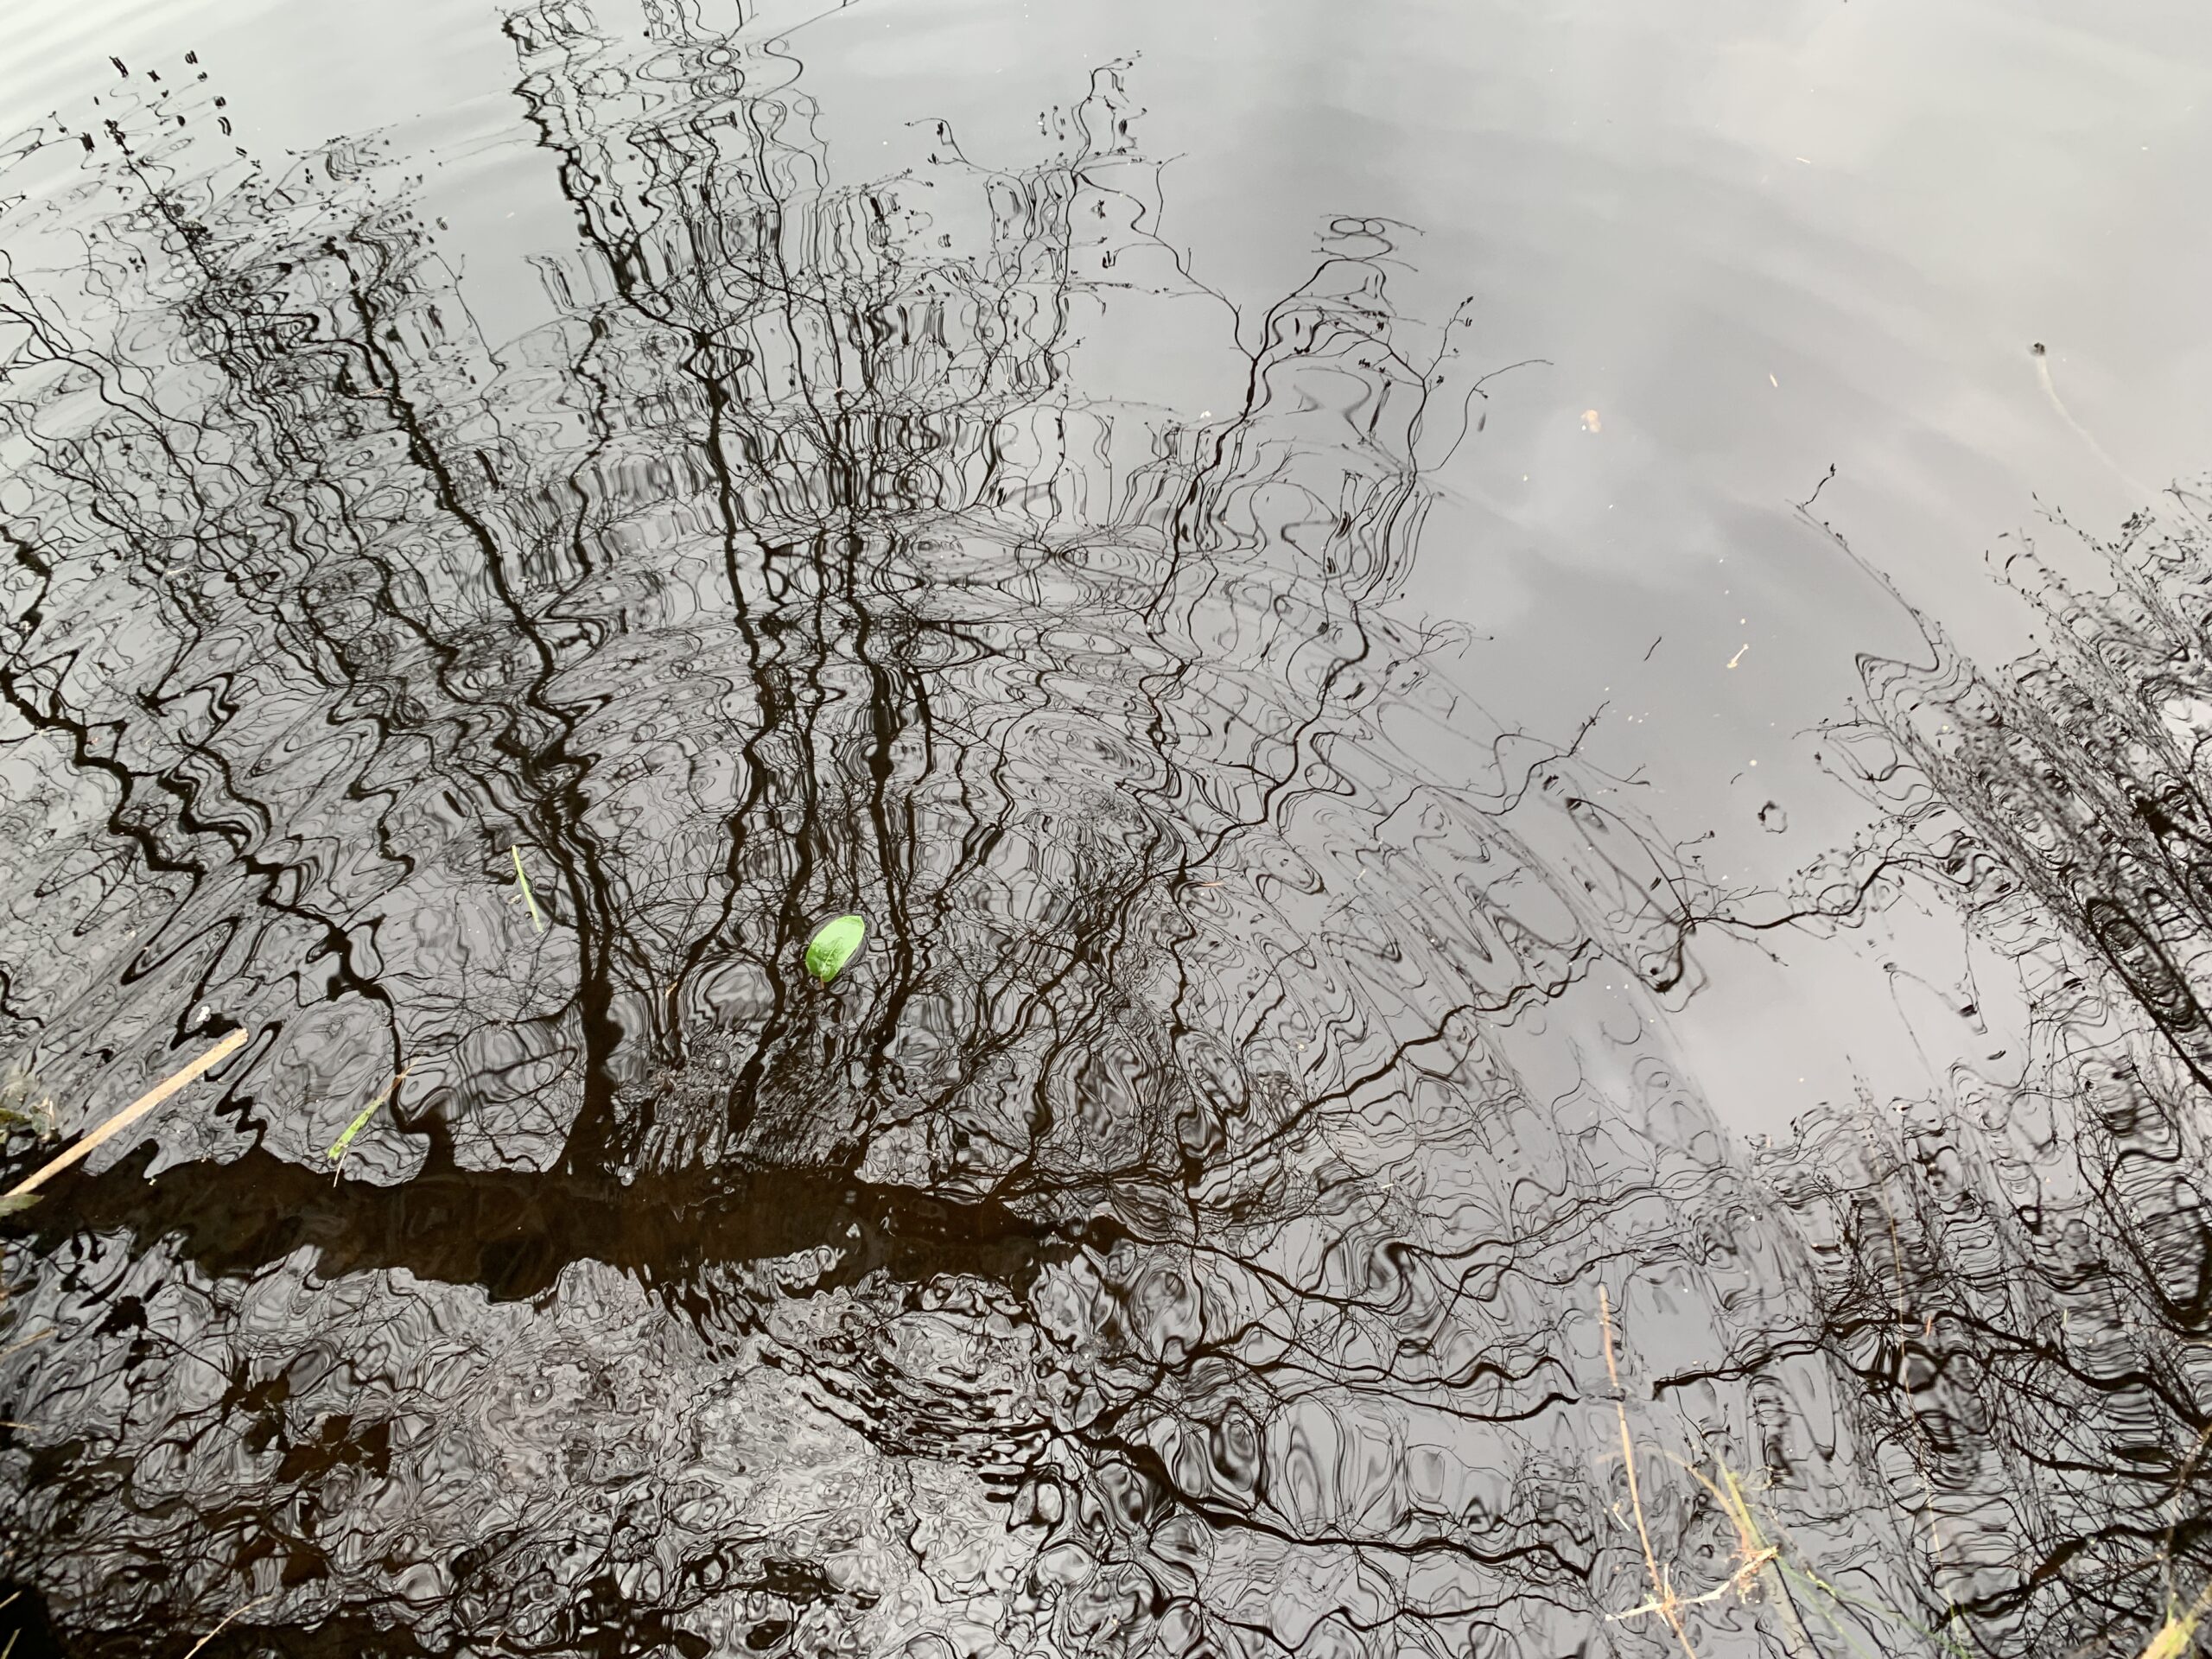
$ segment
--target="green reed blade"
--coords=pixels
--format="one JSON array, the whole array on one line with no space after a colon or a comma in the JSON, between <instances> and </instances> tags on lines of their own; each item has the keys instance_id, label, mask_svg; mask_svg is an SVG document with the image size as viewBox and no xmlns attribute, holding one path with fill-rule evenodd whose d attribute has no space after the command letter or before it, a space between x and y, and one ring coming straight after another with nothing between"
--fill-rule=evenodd
<instances>
[{"instance_id":1,"label":"green reed blade","mask_svg":"<svg viewBox=\"0 0 2212 1659\"><path fill-rule=\"evenodd\" d=\"M334 1163L341 1162L354 1139L407 1075L404 1071L395 1077L357 1116L327 1151L327 1155Z\"/></svg>"},{"instance_id":2,"label":"green reed blade","mask_svg":"<svg viewBox=\"0 0 2212 1659\"><path fill-rule=\"evenodd\" d=\"M528 908L537 931L542 934L546 931L546 925L535 900L518 845L512 849L516 875L522 896Z\"/></svg>"}]
</instances>

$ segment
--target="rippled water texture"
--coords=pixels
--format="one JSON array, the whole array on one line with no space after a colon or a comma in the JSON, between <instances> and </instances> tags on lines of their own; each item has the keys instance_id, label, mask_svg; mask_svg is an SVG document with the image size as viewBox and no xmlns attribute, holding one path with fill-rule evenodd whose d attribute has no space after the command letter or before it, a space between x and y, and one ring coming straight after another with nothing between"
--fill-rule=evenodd
<instances>
[{"instance_id":1,"label":"rippled water texture","mask_svg":"<svg viewBox=\"0 0 2212 1659\"><path fill-rule=\"evenodd\" d=\"M0 1486L22 1653L361 1655L1447 1656L2137 1653L2212 1597L2212 516L2195 486L2142 493L2064 397L2067 359L2007 342L2024 404L2133 517L2081 518L1999 490L2019 533L1927 587L1859 531L1847 472L1808 462L1770 490L1801 584L1843 677L1757 692L1719 739L1643 669L1738 688L1785 644L1683 642L1667 602L1572 581L1516 620L1452 600L1497 512L1464 470L1540 418L1510 387L1552 385L1582 442L1626 441L1535 339L1508 352L1417 227L1331 183L1286 208L1304 269L1257 293L1151 141L1150 60L1101 56L982 149L931 107L898 110L910 156L830 143L809 28L657 8L616 18L557 0L499 15L504 117L559 215L435 194L435 127L257 149L198 54L130 61L5 147L0 265L0 1007L11 1180L234 1029L240 1053L6 1222ZM862 913L862 952L826 986L801 961L819 922ZM1700 787L1697 767L1796 697L1813 715ZM1596 683L1542 676L1582 651Z\"/></svg>"}]
</instances>

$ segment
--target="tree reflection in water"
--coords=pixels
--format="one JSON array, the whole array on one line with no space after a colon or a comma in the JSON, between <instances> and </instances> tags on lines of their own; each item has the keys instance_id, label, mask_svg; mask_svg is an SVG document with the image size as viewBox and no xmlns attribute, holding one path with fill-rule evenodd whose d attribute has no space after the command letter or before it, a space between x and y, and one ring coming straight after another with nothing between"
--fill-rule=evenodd
<instances>
[{"instance_id":1,"label":"tree reflection in water","mask_svg":"<svg viewBox=\"0 0 2212 1659\"><path fill-rule=\"evenodd\" d=\"M1909 1514L1923 1621L1953 1618L1978 1650L2006 1653L2140 1651L2169 1611L2186 1616L2212 1576L2212 1378L2204 1367L2212 1262L2207 1232L2207 968L2212 964L2212 775L2203 757L2212 695L2206 627L2212 616L2212 532L2201 485L2131 520L2116 543L2086 547L2098 586L2071 585L2024 550L2005 569L2052 644L1992 672L1977 668L1928 620L1925 662L1868 662L1866 713L1827 732L1832 767L1867 797L1877 829L1807 874L1804 903L1856 919L1863 906L1823 899L1859 887L1940 892L1969 918L1989 978L1964 994L2024 1008L2027 1052L1957 1067L1942 1094L1862 1112L1819 1114L1763 1170L1810 1242L1803 1338L1820 1343L1853 1386L1847 1407L1870 1475L1866 1501ZM1968 999L1960 1014L1984 1030L1984 1010Z\"/></svg>"},{"instance_id":2,"label":"tree reflection in water","mask_svg":"<svg viewBox=\"0 0 2212 1659\"><path fill-rule=\"evenodd\" d=\"M1744 1475L1802 1578L1690 1609L1700 1652L1916 1644L1900 1618L2026 1652L2053 1599L1960 1533L1996 1482L1931 1390L1966 1388L1910 1274L2030 1296L2024 1236L1960 1269L1918 1147L1839 1118L1750 1169L1648 1038L1587 1052L1546 1009L1604 968L1634 1008L1686 994L1692 931L1734 921L1573 752L1494 725L1435 672L1433 639L1390 610L1476 388L1389 290L1395 226L1337 221L1309 281L1257 317L1226 308L1166 242L1120 73L1101 71L1043 162L992 170L942 134L928 174L836 185L788 56L664 16L626 45L571 5L510 17L529 119L576 216L575 245L537 259L548 320L494 346L385 161L339 146L283 177L200 160L213 113L156 93L96 135L19 144L4 318L7 828L13 842L0 1015L60 1100L103 1099L219 1020L259 1033L215 1110L172 1115L152 1147L68 1182L20 1222L13 1330L63 1333L5 1362L15 1575L106 1651L153 1651L252 1602L207 1651L1531 1654L1670 1643L1648 1599L1596 1311L1601 1281L1621 1305L1645 1534L1683 1594L1724 1584L1740 1564L1728 1515L1658 1454ZM2157 1537L2199 1419L2167 1380L2114 1402L2162 1463L2062 1389L2083 1446L2024 1478L2054 1586L2077 1558L2107 1575L2068 1618L2156 1617L2120 1556L2153 1554L2188 1595L2196 1530ZM1250 365L1241 408L1190 423L1083 396L1077 346L1103 308L1208 305ZM2168 1223L2094 1218L2140 1128L2081 1144L2084 1238L2144 1238ZM826 991L798 963L813 924L847 908L870 918L866 954ZM321 1149L403 1068L405 1079L334 1179ZM1929 825L1892 802L1880 868L1908 869ZM2195 1082L2175 1077L2146 1122L2178 1147ZM541 937L512 900L518 849L551 923ZM2155 1313L2166 1377L2187 1370L2172 1295ZM1993 1152L1958 1191L2012 1191ZM2055 1445L2030 1411L2001 1446ZM1891 1279L1866 1217L1890 1206Z\"/></svg>"},{"instance_id":3,"label":"tree reflection in water","mask_svg":"<svg viewBox=\"0 0 2212 1659\"><path fill-rule=\"evenodd\" d=\"M264 1033L213 1126L76 1183L41 1215L22 1316L107 1332L22 1360L29 1439L22 1574L81 1622L150 1631L196 1624L266 1589L236 1641L447 1645L1055 1648L1397 1639L1444 1651L1483 1622L1586 1624L1605 1554L1600 1477L1546 1408L1579 1394L1559 1294L1586 1259L1595 1128L1567 1136L1519 1084L1497 1033L1611 953L1662 988L1681 979L1680 889L1565 752L1491 728L1429 673L1427 637L1387 615L1430 496L1424 472L1466 425L1447 340L1393 309L1387 226L1337 224L1311 281L1236 330L1251 363L1243 408L1193 426L1093 404L1069 378L1077 323L1113 284L1206 300L1163 244L1115 72L1065 118L1062 155L1014 173L969 165L944 134L933 177L835 187L783 60L676 28L630 62L575 8L512 17L530 116L578 215L575 248L539 262L553 319L492 350L416 216L351 152L214 188L117 129L84 269L15 274L10 484L18 635L4 681L25 779L12 809L39 867L16 894L7 1007L65 1096L118 1062L152 1069L199 1004ZM868 954L826 993L798 969L814 919L847 907L871 918ZM404 1065L406 1082L334 1183L315 1173L334 1127ZM516 847L552 918L541 940L508 900ZM1453 788L1414 754L1459 753Z\"/></svg>"}]
</instances>

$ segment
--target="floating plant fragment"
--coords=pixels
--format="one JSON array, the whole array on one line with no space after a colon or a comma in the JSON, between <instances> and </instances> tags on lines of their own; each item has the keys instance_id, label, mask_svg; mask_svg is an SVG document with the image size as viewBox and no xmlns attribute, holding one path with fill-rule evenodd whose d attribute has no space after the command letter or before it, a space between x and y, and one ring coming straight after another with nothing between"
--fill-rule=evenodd
<instances>
[{"instance_id":1,"label":"floating plant fragment","mask_svg":"<svg viewBox=\"0 0 2212 1659\"><path fill-rule=\"evenodd\" d=\"M545 931L545 923L535 899L520 855L519 846L511 849L520 897L527 906L536 931L542 935Z\"/></svg>"},{"instance_id":2,"label":"floating plant fragment","mask_svg":"<svg viewBox=\"0 0 2212 1659\"><path fill-rule=\"evenodd\" d=\"M335 1164L341 1163L353 1140L405 1077L407 1073L403 1070L363 1108L327 1153L326 1156Z\"/></svg>"},{"instance_id":3,"label":"floating plant fragment","mask_svg":"<svg viewBox=\"0 0 2212 1659\"><path fill-rule=\"evenodd\" d=\"M805 949L804 967L824 985L830 983L859 950L866 931L865 919L858 914L843 914L823 923L815 932Z\"/></svg>"}]
</instances>

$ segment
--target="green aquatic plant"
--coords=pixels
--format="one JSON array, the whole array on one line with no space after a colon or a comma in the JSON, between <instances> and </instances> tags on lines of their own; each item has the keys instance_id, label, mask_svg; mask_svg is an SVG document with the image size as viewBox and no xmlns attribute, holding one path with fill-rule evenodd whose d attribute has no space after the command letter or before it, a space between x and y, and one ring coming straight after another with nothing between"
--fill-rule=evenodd
<instances>
[{"instance_id":1,"label":"green aquatic plant","mask_svg":"<svg viewBox=\"0 0 2212 1659\"><path fill-rule=\"evenodd\" d=\"M1740 1599L1749 1603L1754 1590L1764 1586L1783 1623L1783 1645L1794 1659L1815 1659L1820 1650L1811 1639L1794 1586L1805 1594L1804 1604L1854 1655L1866 1652L1841 1614L1847 1609L1866 1615L1891 1627L1909 1631L1955 1659L1971 1659L1971 1649L1951 1630L1928 1629L1886 1605L1847 1592L1784 1551L1786 1540L1763 1529L1741 1482L1722 1457L1714 1456L1718 1482L1690 1463L1668 1453L1713 1500L1736 1531L1738 1569L1720 1588L1734 1590Z\"/></svg>"},{"instance_id":2,"label":"green aquatic plant","mask_svg":"<svg viewBox=\"0 0 2212 1659\"><path fill-rule=\"evenodd\" d=\"M397 1074L359 1112L328 1150L326 1156L335 1164L341 1163L353 1140L407 1075L404 1071Z\"/></svg>"},{"instance_id":3,"label":"green aquatic plant","mask_svg":"<svg viewBox=\"0 0 2212 1659\"><path fill-rule=\"evenodd\" d=\"M526 905L537 931L542 935L546 930L545 923L534 898L520 855L519 846L515 846L511 849L521 898Z\"/></svg>"},{"instance_id":4,"label":"green aquatic plant","mask_svg":"<svg viewBox=\"0 0 2212 1659\"><path fill-rule=\"evenodd\" d=\"M810 938L804 953L804 966L823 984L827 986L849 963L860 948L866 932L866 922L861 915L849 913L837 916L823 924Z\"/></svg>"},{"instance_id":5,"label":"green aquatic plant","mask_svg":"<svg viewBox=\"0 0 2212 1659\"><path fill-rule=\"evenodd\" d=\"M23 1128L42 1141L51 1140L58 1131L58 1113L51 1097L31 1072L19 1065L12 1067L0 1078L0 1129Z\"/></svg>"}]
</instances>

